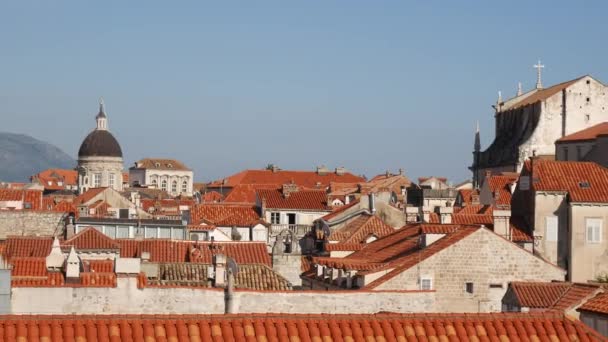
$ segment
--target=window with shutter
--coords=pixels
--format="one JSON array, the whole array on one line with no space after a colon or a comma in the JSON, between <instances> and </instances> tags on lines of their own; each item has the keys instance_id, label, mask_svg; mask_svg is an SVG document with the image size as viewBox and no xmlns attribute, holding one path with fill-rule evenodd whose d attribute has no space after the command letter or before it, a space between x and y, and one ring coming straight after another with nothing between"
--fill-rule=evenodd
<instances>
[{"instance_id":1,"label":"window with shutter","mask_svg":"<svg viewBox=\"0 0 608 342\"><path fill-rule=\"evenodd\" d=\"M586 239L587 243L601 243L602 239L602 226L603 224L602 219L596 218L586 218L585 223L586 221Z\"/></svg>"}]
</instances>

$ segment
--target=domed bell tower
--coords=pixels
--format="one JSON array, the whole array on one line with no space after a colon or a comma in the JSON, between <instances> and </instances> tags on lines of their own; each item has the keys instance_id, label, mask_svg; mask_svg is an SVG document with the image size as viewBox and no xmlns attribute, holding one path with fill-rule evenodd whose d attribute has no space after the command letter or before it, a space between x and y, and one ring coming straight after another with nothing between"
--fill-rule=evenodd
<instances>
[{"instance_id":1,"label":"domed bell tower","mask_svg":"<svg viewBox=\"0 0 608 342\"><path fill-rule=\"evenodd\" d=\"M81 194L93 188L109 187L118 191L122 191L122 185L123 157L121 148L116 139L108 130L108 118L105 111L103 100L100 98L99 111L95 118L96 120L96 128L91 132L87 136L81 144L78 154L78 191Z\"/></svg>"}]
</instances>

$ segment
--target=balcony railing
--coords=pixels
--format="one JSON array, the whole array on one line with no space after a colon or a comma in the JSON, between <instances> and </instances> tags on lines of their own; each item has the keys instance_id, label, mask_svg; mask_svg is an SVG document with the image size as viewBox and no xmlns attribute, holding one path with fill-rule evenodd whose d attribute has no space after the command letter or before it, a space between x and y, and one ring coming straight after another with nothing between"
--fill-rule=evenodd
<instances>
[{"instance_id":1,"label":"balcony railing","mask_svg":"<svg viewBox=\"0 0 608 342\"><path fill-rule=\"evenodd\" d=\"M436 189L423 189L423 197L426 198L455 198L457 195L457 190L453 189L446 189L442 190Z\"/></svg>"},{"instance_id":2,"label":"balcony railing","mask_svg":"<svg viewBox=\"0 0 608 342\"><path fill-rule=\"evenodd\" d=\"M272 224L271 227L271 236L275 236L279 234L284 230L288 230L292 232L297 236L302 236L309 232L312 228L312 225L296 224Z\"/></svg>"}]
</instances>

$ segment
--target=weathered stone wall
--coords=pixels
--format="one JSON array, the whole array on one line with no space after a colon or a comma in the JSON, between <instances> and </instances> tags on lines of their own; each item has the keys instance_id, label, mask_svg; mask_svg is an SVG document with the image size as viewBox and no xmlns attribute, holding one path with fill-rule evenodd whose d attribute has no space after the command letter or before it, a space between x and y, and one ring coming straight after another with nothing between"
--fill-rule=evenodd
<instances>
[{"instance_id":1,"label":"weathered stone wall","mask_svg":"<svg viewBox=\"0 0 608 342\"><path fill-rule=\"evenodd\" d=\"M608 205L578 204L570 204L570 237L569 241L571 254L569 268L569 272L570 280L574 282L586 282L590 280L595 280L599 276L608 275ZM587 241L587 219L602 219L601 231L600 235L602 238L599 243L592 243Z\"/></svg>"},{"instance_id":2,"label":"weathered stone wall","mask_svg":"<svg viewBox=\"0 0 608 342\"><path fill-rule=\"evenodd\" d=\"M119 278L117 288L12 288L11 313L18 314L153 314L223 314L225 309L224 291L216 289L165 288L153 288L137 289L135 278ZM382 311L401 312L435 312L435 292L356 292L352 291L336 292L298 291L284 292L234 291L234 313L374 313Z\"/></svg>"},{"instance_id":3,"label":"weathered stone wall","mask_svg":"<svg viewBox=\"0 0 608 342\"><path fill-rule=\"evenodd\" d=\"M272 260L273 264L272 266L273 270L285 278L291 283L294 288L300 288L302 284L300 276L301 272L301 261L302 255L298 253L299 254L276 254L272 256Z\"/></svg>"},{"instance_id":4,"label":"weathered stone wall","mask_svg":"<svg viewBox=\"0 0 608 342\"><path fill-rule=\"evenodd\" d=\"M0 211L0 239L6 239L7 236L14 235L49 236L55 234L62 234L64 229L63 213L55 212L22 210L18 211Z\"/></svg>"},{"instance_id":5,"label":"weathered stone wall","mask_svg":"<svg viewBox=\"0 0 608 342\"><path fill-rule=\"evenodd\" d=\"M468 237L424 260L416 266L391 279L377 288L379 290L399 289L404 290L419 290L419 278L424 277L432 278L432 287L436 290L437 310L441 312L501 312L501 301L506 291L509 282L516 281L540 281L563 280L565 271L548 263L508 241L485 229L479 229ZM466 293L465 288L465 282L473 282L473 293Z\"/></svg>"}]
</instances>

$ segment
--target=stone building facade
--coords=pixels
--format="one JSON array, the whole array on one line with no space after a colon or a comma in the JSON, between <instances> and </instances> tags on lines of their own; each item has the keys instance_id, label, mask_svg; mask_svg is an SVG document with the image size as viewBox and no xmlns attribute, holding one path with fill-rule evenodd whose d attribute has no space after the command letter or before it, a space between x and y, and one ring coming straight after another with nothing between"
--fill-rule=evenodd
<instances>
[{"instance_id":1,"label":"stone building facade","mask_svg":"<svg viewBox=\"0 0 608 342\"><path fill-rule=\"evenodd\" d=\"M108 119L105 111L103 102L101 100L99 112L96 117L97 124L95 129L85 138L80 147L78 154L78 191L81 194L92 188L109 187L121 192L123 188L123 158L120 146L114 136L109 132L107 123Z\"/></svg>"},{"instance_id":2,"label":"stone building facade","mask_svg":"<svg viewBox=\"0 0 608 342\"><path fill-rule=\"evenodd\" d=\"M136 162L134 166L129 169L129 182L131 186L144 186L156 188L165 191L172 196L176 196L180 195L189 197L193 195L193 171L179 161L170 159L163 159L147 158Z\"/></svg>"},{"instance_id":3,"label":"stone building facade","mask_svg":"<svg viewBox=\"0 0 608 342\"><path fill-rule=\"evenodd\" d=\"M513 98L503 101L500 95L495 108L495 139L485 151L481 151L481 145L476 137L473 164L470 169L473 173L473 178L479 185L485 176L486 171L496 172L519 172L527 159L534 155L551 159L555 158L555 141L565 136L608 120L608 88L602 83L587 74L582 77L547 88L543 88L539 77L536 88L528 92L519 94Z\"/></svg>"},{"instance_id":4,"label":"stone building facade","mask_svg":"<svg viewBox=\"0 0 608 342\"><path fill-rule=\"evenodd\" d=\"M436 292L436 297L438 310L444 312L501 312L501 302L509 282L522 280L539 281L564 280L565 271L541 259L485 229L479 229L468 237L432 256L377 287L378 290L415 290L420 289L420 279L425 278L431 279L432 287Z\"/></svg>"}]
</instances>

